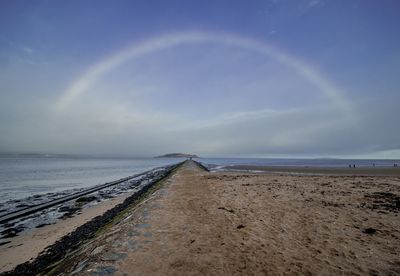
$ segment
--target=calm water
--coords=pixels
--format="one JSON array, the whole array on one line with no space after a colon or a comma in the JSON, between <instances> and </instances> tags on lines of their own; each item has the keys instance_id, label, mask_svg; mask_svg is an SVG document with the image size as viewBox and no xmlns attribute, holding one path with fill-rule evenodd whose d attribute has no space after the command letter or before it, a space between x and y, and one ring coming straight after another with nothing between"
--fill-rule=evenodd
<instances>
[{"instance_id":1,"label":"calm water","mask_svg":"<svg viewBox=\"0 0 400 276\"><path fill-rule=\"evenodd\" d=\"M179 162L184 159L157 159L153 158L141 159L96 158L78 157L40 156L22 156L0 155L0 203L12 199L18 199L33 195L93 186L149 170L153 168ZM372 166L373 162L377 166L393 166L393 163L400 163L395 160L355 160L333 159L254 159L232 158L202 158L197 160L206 164L212 164L212 167L217 167L238 164L247 164L281 166L310 166L321 167L325 166L334 167L347 167L350 163L359 166Z\"/></svg>"},{"instance_id":2,"label":"calm water","mask_svg":"<svg viewBox=\"0 0 400 276\"><path fill-rule=\"evenodd\" d=\"M182 161L184 159L157 159L153 158L143 159L94 158L74 157L59 157L29 156L0 156L0 203L12 199L18 199L33 195L87 187L108 182L149 170L153 168L175 163Z\"/></svg>"}]
</instances>

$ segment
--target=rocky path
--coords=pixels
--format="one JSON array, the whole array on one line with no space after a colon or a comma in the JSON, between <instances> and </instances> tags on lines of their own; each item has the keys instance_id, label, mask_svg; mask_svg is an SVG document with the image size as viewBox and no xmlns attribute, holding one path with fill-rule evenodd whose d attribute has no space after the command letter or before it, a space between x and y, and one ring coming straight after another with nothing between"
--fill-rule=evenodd
<instances>
[{"instance_id":1,"label":"rocky path","mask_svg":"<svg viewBox=\"0 0 400 276\"><path fill-rule=\"evenodd\" d=\"M203 266L208 267L208 259L212 260L213 256L209 256L204 252L193 253L198 250L200 241L196 238L200 232L205 231L211 236L212 225L216 222L208 214L205 206L210 205L208 201L212 199L208 185L202 183L203 177L208 174L194 162L188 160L179 170L165 181L162 188L156 192L119 223L115 225L89 245L86 250L60 267L57 273L61 271L91 275L95 274L102 275L124 274L129 275L143 275L172 273L173 271L185 273L185 269L192 272L192 268L187 268L184 264L196 255L197 260L202 254L205 262Z\"/></svg>"}]
</instances>

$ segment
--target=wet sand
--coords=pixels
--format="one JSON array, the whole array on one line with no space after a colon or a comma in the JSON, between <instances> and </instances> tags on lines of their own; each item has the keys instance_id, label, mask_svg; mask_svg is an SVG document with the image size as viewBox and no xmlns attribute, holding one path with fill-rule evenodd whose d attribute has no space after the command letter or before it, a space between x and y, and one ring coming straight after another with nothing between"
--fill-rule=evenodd
<instances>
[{"instance_id":1,"label":"wet sand","mask_svg":"<svg viewBox=\"0 0 400 276\"><path fill-rule=\"evenodd\" d=\"M234 165L225 167L230 170L245 171L250 171L248 170L263 172L278 173L282 172L287 173L312 174L344 175L377 176L400 176L400 167L360 167L352 168L344 167L346 168L336 167L321 167L289 166L267 166L245 165Z\"/></svg>"},{"instance_id":2,"label":"wet sand","mask_svg":"<svg viewBox=\"0 0 400 276\"><path fill-rule=\"evenodd\" d=\"M207 173L192 162L188 162L162 183L162 188L138 206L122 215L120 219L107 227L95 238L65 259L52 273L59 274L77 273L83 275L101 274L132 275L230 275L235 274L258 275L298 274L319 275L355 274L396 275L400 274L400 220L398 215L400 210L400 178L396 176L363 176L235 173Z\"/></svg>"},{"instance_id":3,"label":"wet sand","mask_svg":"<svg viewBox=\"0 0 400 276\"><path fill-rule=\"evenodd\" d=\"M85 209L82 213L76 215L65 220L59 220L56 224L48 225L42 228L35 228L21 234L9 240L11 242L0 246L0 272L11 270L17 265L36 258L44 249L58 240L62 237L72 232L79 226L97 216L101 215L106 211L121 203L133 193L131 192L118 197L107 200Z\"/></svg>"}]
</instances>

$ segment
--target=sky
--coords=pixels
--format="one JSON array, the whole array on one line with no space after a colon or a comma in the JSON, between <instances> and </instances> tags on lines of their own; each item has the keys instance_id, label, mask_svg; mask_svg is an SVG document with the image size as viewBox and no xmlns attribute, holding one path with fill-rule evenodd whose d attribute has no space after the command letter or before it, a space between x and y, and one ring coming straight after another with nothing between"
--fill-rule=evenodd
<instances>
[{"instance_id":1,"label":"sky","mask_svg":"<svg viewBox=\"0 0 400 276\"><path fill-rule=\"evenodd\" d=\"M206 157L337 157L360 158L400 158L400 73L400 2L396 0L289 0L238 1L230 0L196 1L192 0L144 1L58 0L38 1L2 0L0 4L0 152L25 153L50 153L137 156L153 156L171 152L187 152Z\"/></svg>"}]
</instances>

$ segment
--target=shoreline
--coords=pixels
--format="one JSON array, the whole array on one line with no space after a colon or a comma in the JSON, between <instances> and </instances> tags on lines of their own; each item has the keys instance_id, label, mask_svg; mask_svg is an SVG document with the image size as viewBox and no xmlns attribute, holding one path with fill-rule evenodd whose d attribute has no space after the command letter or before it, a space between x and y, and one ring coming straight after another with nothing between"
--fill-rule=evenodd
<instances>
[{"instance_id":1,"label":"shoreline","mask_svg":"<svg viewBox=\"0 0 400 276\"><path fill-rule=\"evenodd\" d=\"M80 226L88 222L94 218L102 215L107 211L122 203L127 198L135 192L130 192L128 193L108 200L87 208L81 213L64 220L60 220L53 224L47 225L44 227L31 229L17 236L10 239L10 242L1 246L0 255L0 273L14 269L18 265L37 258L38 256L44 249L53 244L63 237L73 232Z\"/></svg>"},{"instance_id":2,"label":"shoreline","mask_svg":"<svg viewBox=\"0 0 400 276\"><path fill-rule=\"evenodd\" d=\"M358 167L354 168L332 167L322 167L300 166L274 166L252 165L230 165L228 166L224 166L214 171L219 172L246 172L253 173L251 172L268 173L285 173L308 174L344 175L349 176L400 176L400 167Z\"/></svg>"},{"instance_id":3,"label":"shoreline","mask_svg":"<svg viewBox=\"0 0 400 276\"><path fill-rule=\"evenodd\" d=\"M174 165L166 166L165 170L159 171L151 178L146 178L142 180L141 188L139 190L131 191L99 203L93 206L83 209L81 213L75 214L65 220L59 220L54 224L46 225L40 228L31 229L25 233L11 238L10 243L0 245L0 256L0 273L7 275L41 272L52 264L58 261L66 254L68 249L72 249L78 247L81 243L94 235L96 231L111 221L126 209L140 201L141 197L147 193L153 186L167 177L183 163L178 163Z\"/></svg>"},{"instance_id":4,"label":"shoreline","mask_svg":"<svg viewBox=\"0 0 400 276\"><path fill-rule=\"evenodd\" d=\"M88 208L113 198L118 197L127 193L138 191L149 181L166 172L172 166L157 167L145 172L104 184L77 191L69 190L56 194L34 195L24 199L20 200L7 201L1 205L2 207L0 217L0 246L7 244L11 239L32 229L54 224L61 220L67 219L82 212Z\"/></svg>"}]
</instances>

